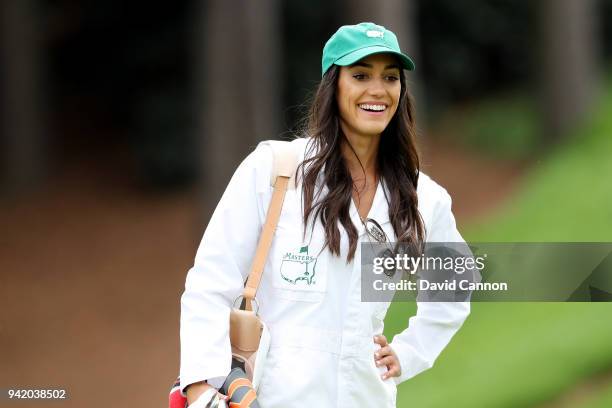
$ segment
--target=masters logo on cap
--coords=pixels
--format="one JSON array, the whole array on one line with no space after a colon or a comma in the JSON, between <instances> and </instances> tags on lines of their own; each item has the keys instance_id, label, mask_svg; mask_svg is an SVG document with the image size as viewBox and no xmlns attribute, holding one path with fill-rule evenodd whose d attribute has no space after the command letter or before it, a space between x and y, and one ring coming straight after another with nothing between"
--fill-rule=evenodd
<instances>
[{"instance_id":1,"label":"masters logo on cap","mask_svg":"<svg viewBox=\"0 0 612 408\"><path fill-rule=\"evenodd\" d=\"M366 35L369 37L376 37L383 38L385 32L381 31L374 30L370 30L366 32Z\"/></svg>"},{"instance_id":2,"label":"masters logo on cap","mask_svg":"<svg viewBox=\"0 0 612 408\"><path fill-rule=\"evenodd\" d=\"M397 56L403 68L409 70L414 70L415 67L413 62L408 56L401 52L397 38L394 33L384 27L370 22L353 25L346 25L339 28L331 37L327 42L323 50L322 63L322 77L332 65L346 66L350 65L370 55L380 53L391 53Z\"/></svg>"}]
</instances>

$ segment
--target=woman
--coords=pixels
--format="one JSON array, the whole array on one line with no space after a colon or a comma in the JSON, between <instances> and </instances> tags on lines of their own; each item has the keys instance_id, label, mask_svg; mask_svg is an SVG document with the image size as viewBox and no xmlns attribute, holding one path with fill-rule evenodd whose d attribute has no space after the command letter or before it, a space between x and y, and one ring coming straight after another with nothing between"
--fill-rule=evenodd
<instances>
[{"instance_id":1,"label":"woman","mask_svg":"<svg viewBox=\"0 0 612 408\"><path fill-rule=\"evenodd\" d=\"M371 22L341 27L329 40L323 49L322 78L311 108L307 137L292 141L301 153L297 189L288 191L258 293L259 314L271 331L271 346L257 397L262 407L395 407L396 385L430 367L470 312L468 302L419 302L417 315L410 319L409 327L388 343L382 332L388 302L361 302L360 243L371 241L371 223L386 239L419 247L426 241L461 242L451 210L451 200L446 191L421 172L415 145L414 109L406 85L404 70L415 69L411 59L401 52L394 33ZM270 198L271 152L263 143L240 164L210 221L187 279L182 301L181 330L181 388L186 390L190 402L212 385L218 387L230 370L228 318L232 301L241 293ZM293 255L306 255L311 272L310 279L292 279L304 264L290 264Z\"/></svg>"}]
</instances>

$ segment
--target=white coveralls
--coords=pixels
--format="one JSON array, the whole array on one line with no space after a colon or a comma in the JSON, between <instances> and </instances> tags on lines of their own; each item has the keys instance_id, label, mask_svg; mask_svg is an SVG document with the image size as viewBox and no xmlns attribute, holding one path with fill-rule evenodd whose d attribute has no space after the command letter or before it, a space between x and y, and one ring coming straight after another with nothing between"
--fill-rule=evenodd
<instances>
[{"instance_id":1,"label":"white coveralls","mask_svg":"<svg viewBox=\"0 0 612 408\"><path fill-rule=\"evenodd\" d=\"M373 354L380 346L373 342L373 336L383 332L383 322L389 302L362 302L360 288L360 244L353 262L347 263L348 237L341 226L341 257L332 256L327 249L322 251L324 233L320 222L303 237L301 186L288 191L258 292L259 314L270 329L271 344L258 392L258 400L262 408L363 407L395 407L397 384L429 368L469 314L469 302L419 302L417 314L409 319L409 327L393 338L391 345L401 364L401 376L383 381L380 376L387 367L376 368ZM231 351L228 333L230 306L243 289L272 194L271 182L272 154L270 147L262 143L241 163L233 176L210 221L196 255L194 266L189 270L181 303L181 389L194 382L226 376L230 372ZM451 198L442 187L421 172L417 189L419 206L429 242L463 242L451 211ZM388 206L380 183L368 216L380 224L392 242L395 237L388 215ZM350 216L358 231L360 242L368 239L355 206L351 203ZM308 139L297 139L298 149L303 152ZM302 274L305 267L311 267L309 274ZM295 259L307 262L290 262Z\"/></svg>"}]
</instances>

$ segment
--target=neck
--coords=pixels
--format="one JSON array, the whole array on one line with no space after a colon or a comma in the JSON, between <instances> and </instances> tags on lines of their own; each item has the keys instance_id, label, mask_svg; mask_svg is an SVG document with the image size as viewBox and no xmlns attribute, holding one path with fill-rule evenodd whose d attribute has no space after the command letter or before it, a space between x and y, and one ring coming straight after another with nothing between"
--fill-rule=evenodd
<instances>
[{"instance_id":1,"label":"neck","mask_svg":"<svg viewBox=\"0 0 612 408\"><path fill-rule=\"evenodd\" d=\"M368 180L376 177L376 161L380 139L380 135L358 135L347 132L343 129L346 138L341 145L341 151L346 162L351 175L354 181L363 180L365 169L365 176Z\"/></svg>"}]
</instances>

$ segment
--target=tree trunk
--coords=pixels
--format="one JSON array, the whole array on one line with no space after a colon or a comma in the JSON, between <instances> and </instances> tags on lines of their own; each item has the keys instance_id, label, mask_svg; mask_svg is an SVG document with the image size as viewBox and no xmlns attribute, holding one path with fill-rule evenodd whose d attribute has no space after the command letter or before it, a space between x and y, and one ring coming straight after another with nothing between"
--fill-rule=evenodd
<instances>
[{"instance_id":1,"label":"tree trunk","mask_svg":"<svg viewBox=\"0 0 612 408\"><path fill-rule=\"evenodd\" d=\"M5 190L13 192L34 186L39 183L46 172L47 158L46 140L43 126L41 76L40 69L42 65L40 47L40 38L36 29L40 27L35 11L35 2L31 0L5 0L0 4L1 22L2 30L0 34L1 40L0 48L2 64L0 71L0 88L2 92L0 104L1 116L2 156Z\"/></svg>"},{"instance_id":2,"label":"tree trunk","mask_svg":"<svg viewBox=\"0 0 612 408\"><path fill-rule=\"evenodd\" d=\"M596 69L598 48L597 44L595 10L595 0L543 0L539 3L539 14L541 57L539 72L540 89L541 95L540 99L543 121L543 139L548 142L555 142L577 125L588 111L593 100L597 77Z\"/></svg>"},{"instance_id":3,"label":"tree trunk","mask_svg":"<svg viewBox=\"0 0 612 408\"><path fill-rule=\"evenodd\" d=\"M203 40L196 44L196 51L200 58L197 75L197 110L200 123L201 157L203 204L209 214L220 197L232 173L241 160L262 140L275 138L280 128L281 120L280 98L282 94L281 59L280 6L278 0L265 0L254 2L235 2L223 0L211 0L202 8L201 29L199 34Z\"/></svg>"}]
</instances>

